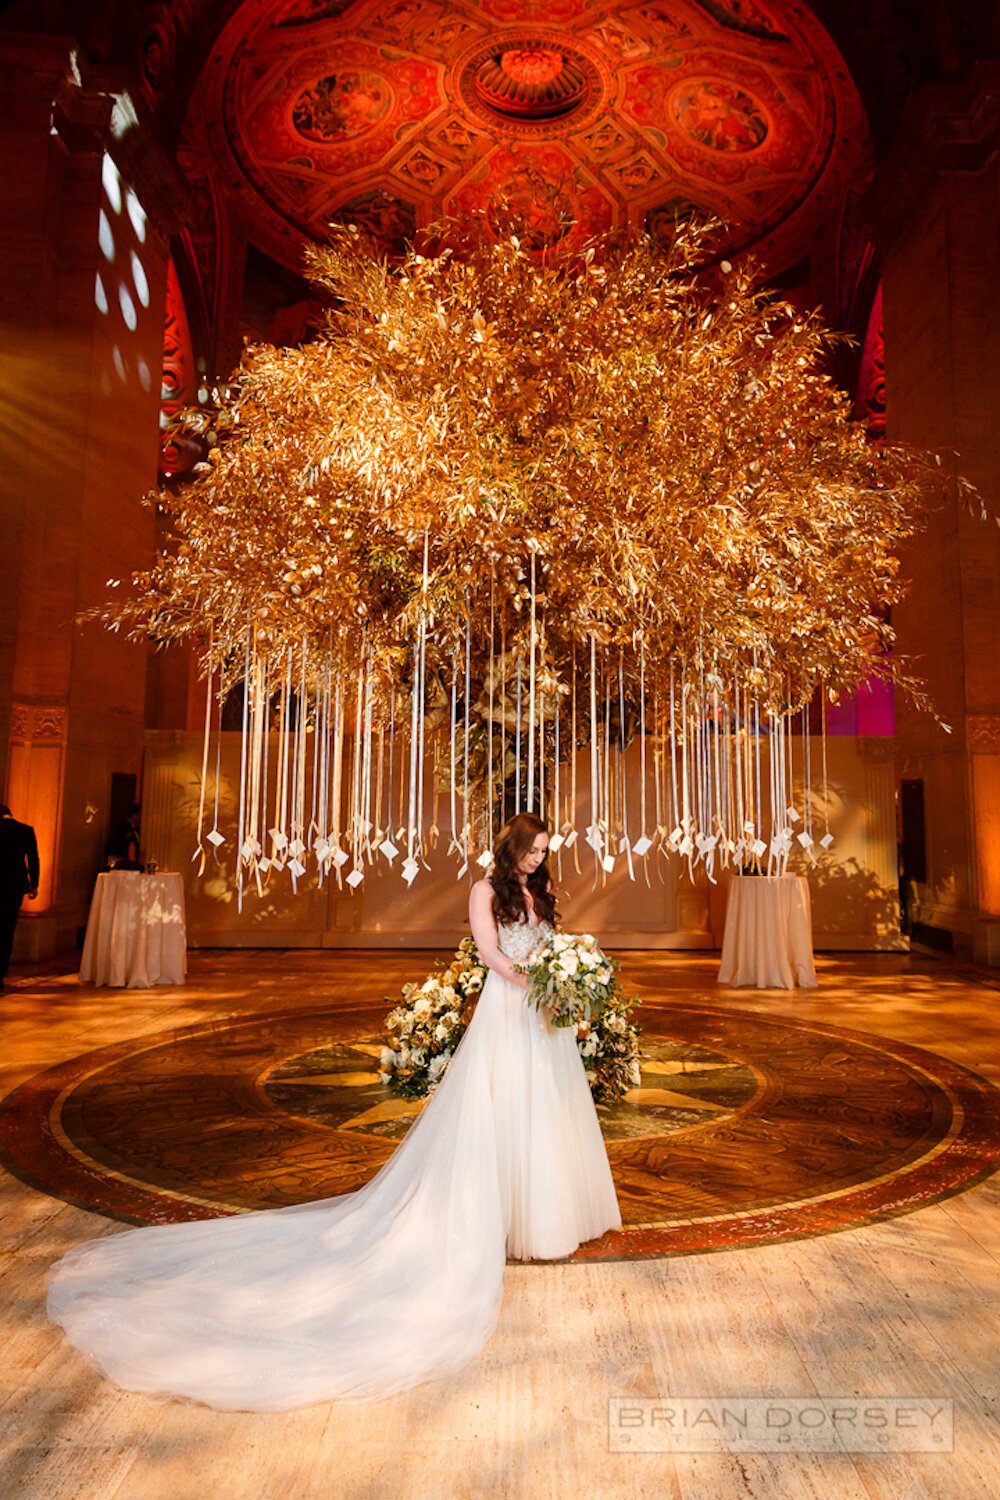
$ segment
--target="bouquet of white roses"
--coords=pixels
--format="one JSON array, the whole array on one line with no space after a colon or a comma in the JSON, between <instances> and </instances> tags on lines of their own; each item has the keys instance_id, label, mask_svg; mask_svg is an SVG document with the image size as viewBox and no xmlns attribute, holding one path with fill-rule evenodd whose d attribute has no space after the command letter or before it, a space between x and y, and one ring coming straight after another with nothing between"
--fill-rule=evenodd
<instances>
[{"instance_id":1,"label":"bouquet of white roses","mask_svg":"<svg viewBox=\"0 0 1000 1500\"><path fill-rule=\"evenodd\" d=\"M557 933L526 962L521 971L530 976L529 1001L547 1010L552 1024L558 1027L596 1023L614 994L616 966L603 954L592 935Z\"/></svg>"},{"instance_id":2,"label":"bouquet of white roses","mask_svg":"<svg viewBox=\"0 0 1000 1500\"><path fill-rule=\"evenodd\" d=\"M602 952L593 935L559 933L531 957L522 971L530 976L529 1002L547 1011L554 1027L575 1026L578 1046L595 1099L600 1102L613 1102L640 1084L639 1031L629 1013L640 1003L637 996L626 1000L618 977L619 965Z\"/></svg>"}]
</instances>

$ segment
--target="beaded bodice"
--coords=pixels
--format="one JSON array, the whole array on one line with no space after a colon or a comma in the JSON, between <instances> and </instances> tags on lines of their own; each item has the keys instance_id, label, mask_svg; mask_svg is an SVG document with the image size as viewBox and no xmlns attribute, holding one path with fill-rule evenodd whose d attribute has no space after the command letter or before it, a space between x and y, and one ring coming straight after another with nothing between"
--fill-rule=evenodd
<instances>
[{"instance_id":1,"label":"beaded bodice","mask_svg":"<svg viewBox=\"0 0 1000 1500\"><path fill-rule=\"evenodd\" d=\"M551 937L552 929L548 923L542 922L532 926L526 920L518 923L498 926L498 945L502 953L517 964L522 964Z\"/></svg>"}]
</instances>

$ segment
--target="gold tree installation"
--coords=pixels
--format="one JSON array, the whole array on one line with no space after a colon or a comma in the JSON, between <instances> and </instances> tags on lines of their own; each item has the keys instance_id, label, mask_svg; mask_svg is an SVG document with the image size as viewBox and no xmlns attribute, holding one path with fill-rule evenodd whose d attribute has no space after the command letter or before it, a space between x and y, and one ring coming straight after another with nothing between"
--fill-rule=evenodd
<instances>
[{"instance_id":1,"label":"gold tree installation","mask_svg":"<svg viewBox=\"0 0 1000 1500\"><path fill-rule=\"evenodd\" d=\"M425 850L424 790L436 773L451 790L452 845L462 863L487 862L496 820L515 806L543 806L568 842L577 823L576 747L590 748L587 838L599 868L647 852L657 837L690 859L742 863L787 859L793 831L784 811L795 769L791 719L809 704L891 670L889 609L901 593L896 550L944 487L937 459L895 446L873 446L823 365L833 335L763 289L753 266L706 265L707 230L683 227L667 248L643 236L597 240L571 254L534 254L510 227L496 240L451 231L450 244L390 266L349 226L311 253L311 274L333 297L325 325L300 349L249 348L211 425L209 460L177 499L161 494L176 540L102 617L114 626L196 645L213 696L244 684L240 864L260 881L276 867L304 873L309 855L357 884L379 849L412 882ZM642 828L628 828L623 749L642 734ZM768 739L766 786L760 787L761 738ZM273 727L286 731L266 760Z\"/></svg>"}]
</instances>

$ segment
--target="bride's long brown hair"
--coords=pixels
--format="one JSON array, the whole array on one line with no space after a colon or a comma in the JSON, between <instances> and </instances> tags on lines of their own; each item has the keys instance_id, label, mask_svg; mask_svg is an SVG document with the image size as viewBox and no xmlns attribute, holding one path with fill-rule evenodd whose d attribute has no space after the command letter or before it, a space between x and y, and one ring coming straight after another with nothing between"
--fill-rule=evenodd
<instances>
[{"instance_id":1,"label":"bride's long brown hair","mask_svg":"<svg viewBox=\"0 0 1000 1500\"><path fill-rule=\"evenodd\" d=\"M549 834L545 822L533 813L522 812L515 815L500 838L494 853L494 868L490 878L493 889L492 911L498 925L512 925L529 917L518 873L519 863L532 848L538 834ZM539 920L554 924L556 919L556 903L552 891L547 853L538 868L527 877L527 887L531 894L535 913Z\"/></svg>"}]
</instances>

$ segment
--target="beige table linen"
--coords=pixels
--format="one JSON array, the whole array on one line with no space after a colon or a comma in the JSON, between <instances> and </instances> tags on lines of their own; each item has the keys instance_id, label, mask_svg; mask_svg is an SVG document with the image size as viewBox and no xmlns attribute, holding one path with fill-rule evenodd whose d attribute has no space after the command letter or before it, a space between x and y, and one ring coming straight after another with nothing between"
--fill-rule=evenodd
<instances>
[{"instance_id":1,"label":"beige table linen","mask_svg":"<svg viewBox=\"0 0 1000 1500\"><path fill-rule=\"evenodd\" d=\"M813 960L811 912L808 882L803 876L786 875L778 877L737 877L730 884L718 984L732 987L782 988L815 987L817 982Z\"/></svg>"},{"instance_id":2,"label":"beige table linen","mask_svg":"<svg viewBox=\"0 0 1000 1500\"><path fill-rule=\"evenodd\" d=\"M148 988L159 984L183 984L186 971L186 932L183 882L180 873L147 874L139 871L113 871L98 876L88 922L79 979L98 986Z\"/></svg>"}]
</instances>

